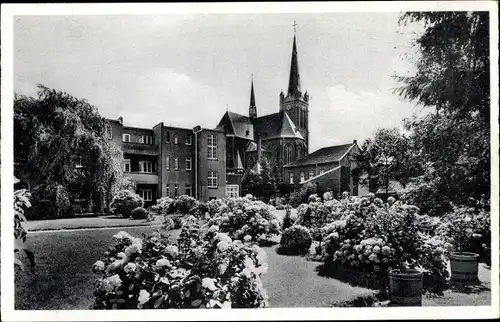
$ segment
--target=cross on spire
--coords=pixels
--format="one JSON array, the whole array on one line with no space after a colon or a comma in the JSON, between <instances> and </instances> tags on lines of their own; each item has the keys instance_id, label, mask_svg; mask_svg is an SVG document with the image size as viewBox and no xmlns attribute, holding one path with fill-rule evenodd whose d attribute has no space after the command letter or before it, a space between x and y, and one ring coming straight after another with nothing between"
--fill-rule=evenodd
<instances>
[{"instance_id":1,"label":"cross on spire","mask_svg":"<svg viewBox=\"0 0 500 322\"><path fill-rule=\"evenodd\" d=\"M295 20L294 21L293 25L294 31L294 35L296 32L296 28L297 24Z\"/></svg>"}]
</instances>

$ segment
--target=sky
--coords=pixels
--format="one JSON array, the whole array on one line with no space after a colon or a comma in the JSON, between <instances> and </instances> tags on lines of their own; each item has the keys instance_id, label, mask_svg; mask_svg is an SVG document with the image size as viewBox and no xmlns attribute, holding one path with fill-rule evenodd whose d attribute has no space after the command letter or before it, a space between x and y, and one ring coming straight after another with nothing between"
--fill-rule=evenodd
<instances>
[{"instance_id":1,"label":"sky","mask_svg":"<svg viewBox=\"0 0 500 322\"><path fill-rule=\"evenodd\" d=\"M136 15L63 16L15 16L14 21L14 89L16 93L35 96L38 84L65 91L96 106L103 117L115 119L122 116L125 125L150 128L162 121L166 125L190 128L199 125L208 128L216 127L226 109L248 116L251 74L253 73L257 109L259 116L279 111L279 92L287 90L295 20L299 66L302 90L310 94L310 152L325 146L348 143L356 139L360 143L372 135L377 128L400 126L403 119L409 117L419 109L415 104L403 101L391 92L398 86L392 75L411 75L414 71L412 65L402 55L406 53L413 57L411 42L418 30L413 27L398 26L399 13L307 13L303 14L213 14L140 16Z\"/></svg>"}]
</instances>

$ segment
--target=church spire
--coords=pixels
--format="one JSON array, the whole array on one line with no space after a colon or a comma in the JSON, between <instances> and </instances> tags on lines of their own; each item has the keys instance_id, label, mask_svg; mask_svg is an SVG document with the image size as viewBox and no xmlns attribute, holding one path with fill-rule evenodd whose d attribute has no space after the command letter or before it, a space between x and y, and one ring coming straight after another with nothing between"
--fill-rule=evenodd
<instances>
[{"instance_id":1,"label":"church spire","mask_svg":"<svg viewBox=\"0 0 500 322\"><path fill-rule=\"evenodd\" d=\"M300 78L299 71L297 54L296 41L296 36L294 35L292 52L290 72L288 91L288 96L295 96L293 97L301 96Z\"/></svg>"},{"instance_id":2,"label":"church spire","mask_svg":"<svg viewBox=\"0 0 500 322\"><path fill-rule=\"evenodd\" d=\"M250 103L249 110L249 114L250 118L256 118L257 116L257 110L255 100L254 90L253 79L253 73L252 75L251 86Z\"/></svg>"}]
</instances>

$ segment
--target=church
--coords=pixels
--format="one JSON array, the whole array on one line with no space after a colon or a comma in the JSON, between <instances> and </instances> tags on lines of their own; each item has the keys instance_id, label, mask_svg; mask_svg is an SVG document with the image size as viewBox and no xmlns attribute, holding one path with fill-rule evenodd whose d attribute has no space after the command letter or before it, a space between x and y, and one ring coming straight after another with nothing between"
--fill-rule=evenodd
<instances>
[{"instance_id":1,"label":"church","mask_svg":"<svg viewBox=\"0 0 500 322\"><path fill-rule=\"evenodd\" d=\"M271 167L278 167L283 184L289 186L290 190L298 189L304 182L310 182L322 185L324 189L331 189L338 194L345 190L357 195L357 182L350 174L354 166L353 155L360 152L356 140L349 144L324 148L309 154L309 95L307 91L302 92L298 61L297 42L294 34L292 49L288 87L286 95L282 91L279 95L279 109L277 113L259 116L255 97L253 79L251 85L249 111L248 116L228 111L222 117L216 129L224 131L226 136L226 176L229 184L240 184L242 175L245 170L257 173L260 171L260 163L262 156L267 159Z\"/></svg>"},{"instance_id":2,"label":"church","mask_svg":"<svg viewBox=\"0 0 500 322\"><path fill-rule=\"evenodd\" d=\"M241 196L242 176L250 171L260 173L260 165L264 158L268 161L271 168L279 173L282 186L288 191L298 190L302 184L310 182L320 186L324 190L331 190L337 195L344 191L350 191L353 195L358 193L358 180L350 174L355 164L352 157L360 151L355 139L352 143L336 146L323 148L309 154L310 127L309 116L309 96L307 92L302 93L299 69L296 37L294 35L287 93L279 93L279 106L276 113L259 116L254 89L253 78L250 89L250 99L248 116L228 111L224 114L216 128L189 128L166 126L162 121L152 128L138 128L125 125L122 116L116 120L108 119L105 130L106 137L122 150L124 160L123 169L125 176L135 183L137 192L142 196L148 206L154 204L158 198L188 195L204 201L216 198Z\"/></svg>"}]
</instances>

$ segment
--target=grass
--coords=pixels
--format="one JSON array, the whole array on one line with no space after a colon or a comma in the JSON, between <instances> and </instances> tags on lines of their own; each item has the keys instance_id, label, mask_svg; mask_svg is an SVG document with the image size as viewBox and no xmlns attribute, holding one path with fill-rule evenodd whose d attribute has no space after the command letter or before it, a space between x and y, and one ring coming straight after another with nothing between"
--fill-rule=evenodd
<instances>
[{"instance_id":1,"label":"grass","mask_svg":"<svg viewBox=\"0 0 500 322\"><path fill-rule=\"evenodd\" d=\"M29 221L25 228L29 231L34 231L57 230L68 229L91 228L136 226L147 226L160 223L160 221L148 221L144 219L140 219L124 218L120 216L105 216L101 217L73 218L59 219L45 220Z\"/></svg>"},{"instance_id":2,"label":"grass","mask_svg":"<svg viewBox=\"0 0 500 322\"><path fill-rule=\"evenodd\" d=\"M306 257L300 256L286 256L277 254L276 249L277 245L272 247L265 247L268 258L269 266L268 272L262 278L264 286L268 293L269 299L270 307L274 308L313 307L331 307L333 303L349 301L362 296L369 296L376 292L364 288L354 287L340 281L319 276L314 269L321 263L308 261Z\"/></svg>"}]
</instances>

